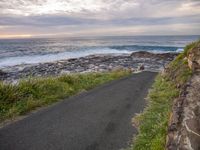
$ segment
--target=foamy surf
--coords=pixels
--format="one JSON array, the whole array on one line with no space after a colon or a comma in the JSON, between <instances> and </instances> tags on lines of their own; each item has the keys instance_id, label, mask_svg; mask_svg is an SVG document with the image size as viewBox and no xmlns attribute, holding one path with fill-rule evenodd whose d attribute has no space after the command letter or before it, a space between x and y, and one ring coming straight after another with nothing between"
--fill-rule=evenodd
<instances>
[{"instance_id":1,"label":"foamy surf","mask_svg":"<svg viewBox=\"0 0 200 150\"><path fill-rule=\"evenodd\" d=\"M114 54L120 55L127 54L131 54L131 53L140 51L141 50L136 51L124 50L118 50L107 48L102 48L100 49L94 49L78 51L70 51L57 53L53 54L37 55L32 55L12 57L8 57L0 60L0 68L24 64L33 64L51 62L66 59L76 58L85 57L91 55L97 55L102 54L106 55L109 54L116 55ZM156 50L146 51L149 52L158 54L161 53L165 53L182 52L183 50L184 49L179 49L175 51L162 51Z\"/></svg>"},{"instance_id":2,"label":"foamy surf","mask_svg":"<svg viewBox=\"0 0 200 150\"><path fill-rule=\"evenodd\" d=\"M23 64L35 64L40 63L51 62L66 59L74 58L85 57L90 55L107 54L129 54L132 52L125 50L115 50L108 48L104 48L104 49L86 50L79 51L67 52L62 52L54 54L38 55L27 56L9 57L5 58L0 60L0 67L2 68L10 66L18 65Z\"/></svg>"}]
</instances>

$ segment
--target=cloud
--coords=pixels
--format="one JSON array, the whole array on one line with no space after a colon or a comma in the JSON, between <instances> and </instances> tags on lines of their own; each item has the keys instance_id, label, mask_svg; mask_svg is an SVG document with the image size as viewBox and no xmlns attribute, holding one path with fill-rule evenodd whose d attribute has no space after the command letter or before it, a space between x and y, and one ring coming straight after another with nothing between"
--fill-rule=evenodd
<instances>
[{"instance_id":1,"label":"cloud","mask_svg":"<svg viewBox=\"0 0 200 150\"><path fill-rule=\"evenodd\" d=\"M196 0L170 0L166 1L162 0L0 0L0 14L10 14L27 16L36 15L62 14L69 15L93 17L101 16L112 17L117 17L126 15L138 17L141 16L155 16L159 17L160 16L177 15L181 15L186 13L189 14L200 13L198 9L200 6L200 1Z\"/></svg>"},{"instance_id":2,"label":"cloud","mask_svg":"<svg viewBox=\"0 0 200 150\"><path fill-rule=\"evenodd\" d=\"M106 20L75 17L55 15L44 15L40 16L0 16L0 26L25 26L46 27L44 28L51 26L69 26L74 25L79 26L77 25L84 26L93 25L93 26L97 25L102 26L107 26L111 25L116 26L121 26L142 25L157 25L168 24L187 23L199 23L199 16L197 15L186 16L178 17L150 17L141 17L121 18L114 18Z\"/></svg>"},{"instance_id":3,"label":"cloud","mask_svg":"<svg viewBox=\"0 0 200 150\"><path fill-rule=\"evenodd\" d=\"M200 35L200 27L196 26L200 24L200 1L198 0L146 0L0 0L0 34L20 34L32 34L36 35L49 34L61 34L65 32L70 35L78 33L87 34L95 32L96 33L112 34L118 30L120 34L128 31L124 29L131 29L135 34L137 29L137 34L154 34L161 33L181 34L181 32L178 28L184 29L188 29L188 31L181 31L185 33L190 34L195 33Z\"/></svg>"}]
</instances>

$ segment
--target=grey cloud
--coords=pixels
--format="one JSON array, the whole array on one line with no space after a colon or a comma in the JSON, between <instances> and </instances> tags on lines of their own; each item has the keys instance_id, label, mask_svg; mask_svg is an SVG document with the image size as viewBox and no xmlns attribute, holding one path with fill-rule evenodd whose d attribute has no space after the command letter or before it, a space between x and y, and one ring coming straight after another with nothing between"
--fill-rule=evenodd
<instances>
[{"instance_id":1,"label":"grey cloud","mask_svg":"<svg viewBox=\"0 0 200 150\"><path fill-rule=\"evenodd\" d=\"M27 17L17 16L1 16L0 19L0 26L46 26L44 27L53 26L59 26L78 25L103 25L101 26L110 25L120 26L127 25L155 25L184 23L200 23L200 19L198 15L187 16L181 17L164 17L160 18L142 17L140 18L136 17L117 19L116 18L108 20L91 19L75 17L65 16L55 16L51 15L49 16L46 15L42 16L31 16Z\"/></svg>"},{"instance_id":2,"label":"grey cloud","mask_svg":"<svg viewBox=\"0 0 200 150\"><path fill-rule=\"evenodd\" d=\"M99 5L99 10L90 9L93 7L85 4L88 0L58 0L54 3L60 3L63 5L63 9L56 8L54 11L56 12L47 11L46 13L42 6L48 5L52 1L44 0L2 0L0 3L0 14L14 15L17 13L21 15L27 15L31 16L44 14L48 15L51 13L57 14L61 14L70 15L71 17L76 16L88 18L123 18L128 16L128 18L133 17L151 17L155 15L166 14L165 16L169 16L169 13L172 12L172 14L177 15L176 9L182 6L181 5L189 2L191 6L195 9L200 9L200 0L166 0L122 0L89 0L90 4ZM72 6L74 8L69 10L68 6ZM39 11L38 9L43 9ZM200 16L200 11L198 13ZM79 5L84 4L86 5ZM33 9L35 10L30 10ZM182 14L177 14L180 15Z\"/></svg>"},{"instance_id":3,"label":"grey cloud","mask_svg":"<svg viewBox=\"0 0 200 150\"><path fill-rule=\"evenodd\" d=\"M4 33L9 31L1 27L9 27L10 32L20 32L31 30L38 34L44 32L43 29L48 28L46 31L48 34L48 31L54 33L58 32L62 33L62 30L70 32L72 30L71 26L75 26L74 31L83 30L87 28L88 32L91 29L105 28L109 27L120 28L125 27L146 26L147 29L151 26L162 25L173 25L175 24L190 25L190 32L193 27L195 31L199 29L200 31L200 27L194 26L194 24L200 24L200 0L92 0L57 0L57 2L61 2L65 7L61 9L57 8L53 11L43 11L43 6L48 4L48 0L0 0L0 33ZM180 10L184 4L189 4L189 10ZM91 3L91 7L84 4L86 1ZM67 7L73 4L73 9L68 10ZM78 4L83 3L83 6ZM97 3L99 7L96 8ZM36 11L40 9L40 12Z\"/></svg>"},{"instance_id":4,"label":"grey cloud","mask_svg":"<svg viewBox=\"0 0 200 150\"><path fill-rule=\"evenodd\" d=\"M69 17L57 16L38 16L22 17L18 16L18 17L13 16L11 17L0 17L0 25L5 26L47 26L58 26L67 25L71 25L80 24L78 25L85 23L90 22L92 21L88 20L83 21L82 19L78 19Z\"/></svg>"}]
</instances>

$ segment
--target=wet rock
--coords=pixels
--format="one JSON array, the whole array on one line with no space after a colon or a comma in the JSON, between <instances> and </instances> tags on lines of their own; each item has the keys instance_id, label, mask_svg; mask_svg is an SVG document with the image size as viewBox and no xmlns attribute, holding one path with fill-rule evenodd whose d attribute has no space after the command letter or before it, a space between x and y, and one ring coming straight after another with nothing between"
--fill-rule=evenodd
<instances>
[{"instance_id":1,"label":"wet rock","mask_svg":"<svg viewBox=\"0 0 200 150\"><path fill-rule=\"evenodd\" d=\"M130 55L133 57L138 57L141 58L139 57L144 58L149 58L154 56L154 54L149 52L143 51L139 51L141 52L134 52Z\"/></svg>"},{"instance_id":2,"label":"wet rock","mask_svg":"<svg viewBox=\"0 0 200 150\"><path fill-rule=\"evenodd\" d=\"M8 75L7 73L1 70L0 71L0 80L4 80Z\"/></svg>"},{"instance_id":3,"label":"wet rock","mask_svg":"<svg viewBox=\"0 0 200 150\"><path fill-rule=\"evenodd\" d=\"M141 71L143 71L145 69L144 65L140 65L139 67L138 65L138 70Z\"/></svg>"},{"instance_id":4,"label":"wet rock","mask_svg":"<svg viewBox=\"0 0 200 150\"><path fill-rule=\"evenodd\" d=\"M7 74L7 73L1 70L0 71L0 76L3 76Z\"/></svg>"}]
</instances>

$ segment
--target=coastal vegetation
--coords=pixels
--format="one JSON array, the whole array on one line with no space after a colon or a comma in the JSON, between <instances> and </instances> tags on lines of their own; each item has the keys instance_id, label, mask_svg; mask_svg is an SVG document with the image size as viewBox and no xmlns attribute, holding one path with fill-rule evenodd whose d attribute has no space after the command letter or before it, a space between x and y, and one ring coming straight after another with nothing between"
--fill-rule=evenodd
<instances>
[{"instance_id":1,"label":"coastal vegetation","mask_svg":"<svg viewBox=\"0 0 200 150\"><path fill-rule=\"evenodd\" d=\"M21 80L18 84L9 84L1 82L0 85L0 122L5 121L3 120L13 118L20 115L23 115L39 107L51 104L69 97L76 94L90 89L96 86L112 80L118 79L122 77L130 75L131 72L127 70L115 70L115 71L100 73L91 73L79 74L63 75L55 77L49 77L33 78Z\"/></svg>"},{"instance_id":2,"label":"coastal vegetation","mask_svg":"<svg viewBox=\"0 0 200 150\"><path fill-rule=\"evenodd\" d=\"M131 147L131 149L138 150L164 150L166 141L167 129L171 111L172 111L172 107L174 99L178 97L181 91L181 87L189 80L192 74L192 70L188 67L188 63L186 58L191 49L193 49L196 45L200 43L200 41L198 41L190 44L185 47L184 52L178 55L168 66L165 70L164 73L160 73L157 77L149 93L147 98L148 104L144 111L133 119L134 123L138 128L139 132L135 139L134 138L134 143Z\"/></svg>"}]
</instances>

